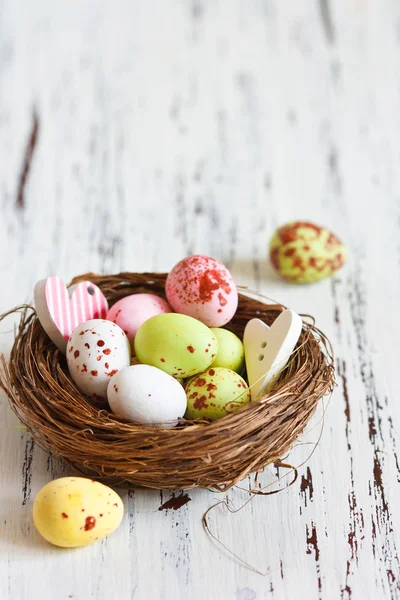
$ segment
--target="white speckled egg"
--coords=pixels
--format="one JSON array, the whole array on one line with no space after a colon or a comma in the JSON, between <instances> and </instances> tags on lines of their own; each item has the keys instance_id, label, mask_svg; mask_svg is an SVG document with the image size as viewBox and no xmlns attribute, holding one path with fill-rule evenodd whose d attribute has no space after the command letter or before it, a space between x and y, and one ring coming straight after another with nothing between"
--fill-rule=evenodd
<instances>
[{"instance_id":1,"label":"white speckled egg","mask_svg":"<svg viewBox=\"0 0 400 600\"><path fill-rule=\"evenodd\" d=\"M121 369L129 366L131 355L130 345L127 336L119 326L107 320L93 319L79 325L72 333L67 344L67 362L70 374L78 389L84 394L94 400L103 401L107 400L107 387L111 378Z\"/></svg>"},{"instance_id":2,"label":"white speckled egg","mask_svg":"<svg viewBox=\"0 0 400 600\"><path fill-rule=\"evenodd\" d=\"M111 378L108 387L107 394L110 407L113 412L128 420L146 424L164 424L164 426L172 426L184 415L187 405L186 395L183 387L176 379L156 367L143 364L138 364L123 369Z\"/></svg>"}]
</instances>

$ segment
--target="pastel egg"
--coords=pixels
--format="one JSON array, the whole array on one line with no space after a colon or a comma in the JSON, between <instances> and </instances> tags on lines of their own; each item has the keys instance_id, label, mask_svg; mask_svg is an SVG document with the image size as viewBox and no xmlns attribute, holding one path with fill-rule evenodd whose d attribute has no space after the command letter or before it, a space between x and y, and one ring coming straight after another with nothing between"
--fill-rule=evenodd
<instances>
[{"instance_id":1,"label":"pastel egg","mask_svg":"<svg viewBox=\"0 0 400 600\"><path fill-rule=\"evenodd\" d=\"M192 378L185 387L188 405L185 417L190 420L199 418L214 421L240 409L248 403L251 398L249 389L243 378L234 371L224 368L212 368L208 369L204 372Z\"/></svg>"},{"instance_id":2,"label":"pastel egg","mask_svg":"<svg viewBox=\"0 0 400 600\"><path fill-rule=\"evenodd\" d=\"M214 367L220 367L227 368L236 372L241 373L244 368L244 349L243 344L239 338L231 331L221 328L211 328L218 341L218 350L217 355L211 366Z\"/></svg>"},{"instance_id":3,"label":"pastel egg","mask_svg":"<svg viewBox=\"0 0 400 600\"><path fill-rule=\"evenodd\" d=\"M279 228L272 237L270 244L270 258L273 266L278 273L287 280L297 283L309 283L329 277L341 268L347 259L347 249L337 236L328 229L311 223L298 221L287 224Z\"/></svg>"},{"instance_id":4,"label":"pastel egg","mask_svg":"<svg viewBox=\"0 0 400 600\"><path fill-rule=\"evenodd\" d=\"M217 339L211 330L198 320L185 315L172 313L158 315L150 318L139 328L134 341L134 349L139 362L157 367L174 377L185 378L205 370L215 359L218 349Z\"/></svg>"},{"instance_id":5,"label":"pastel egg","mask_svg":"<svg viewBox=\"0 0 400 600\"><path fill-rule=\"evenodd\" d=\"M120 326L127 336L132 346L137 331L142 324L149 318L158 314L167 313L172 312L171 308L167 302L162 298L152 294L140 293L127 296L116 302L108 312L106 318Z\"/></svg>"},{"instance_id":6,"label":"pastel egg","mask_svg":"<svg viewBox=\"0 0 400 600\"><path fill-rule=\"evenodd\" d=\"M221 327L231 320L236 311L238 303L238 295L236 287L231 275L226 267L220 262L208 256L194 255L181 260L168 275L166 282L166 295L169 303L176 312L190 316L199 320L210 327Z\"/></svg>"},{"instance_id":7,"label":"pastel egg","mask_svg":"<svg viewBox=\"0 0 400 600\"><path fill-rule=\"evenodd\" d=\"M43 487L36 496L33 507L33 517L35 525L41 535L49 542L57 546L74 548L87 545L105 537L117 529L123 517L124 509L122 500L112 489L100 483L89 479L78 477L64 477L52 481Z\"/></svg>"},{"instance_id":8,"label":"pastel egg","mask_svg":"<svg viewBox=\"0 0 400 600\"><path fill-rule=\"evenodd\" d=\"M131 349L127 336L119 326L107 320L93 319L79 325L73 332L68 340L66 353L68 367L71 377L80 391L85 395L96 401L104 402L107 398L107 387L111 377L123 368L130 365Z\"/></svg>"},{"instance_id":9,"label":"pastel egg","mask_svg":"<svg viewBox=\"0 0 400 600\"><path fill-rule=\"evenodd\" d=\"M184 414L187 406L186 395L182 385L175 379L163 371L153 366L142 364L138 364L121 370L110 379L107 392L109 404L112 411L127 420L145 424L164 424L164 426L174 426Z\"/></svg>"},{"instance_id":10,"label":"pastel egg","mask_svg":"<svg viewBox=\"0 0 400 600\"><path fill-rule=\"evenodd\" d=\"M131 366L141 364L137 357L138 356L133 355L131 358ZM177 376L174 376L174 380L175 378L181 385L185 385L184 384L185 379Z\"/></svg>"}]
</instances>

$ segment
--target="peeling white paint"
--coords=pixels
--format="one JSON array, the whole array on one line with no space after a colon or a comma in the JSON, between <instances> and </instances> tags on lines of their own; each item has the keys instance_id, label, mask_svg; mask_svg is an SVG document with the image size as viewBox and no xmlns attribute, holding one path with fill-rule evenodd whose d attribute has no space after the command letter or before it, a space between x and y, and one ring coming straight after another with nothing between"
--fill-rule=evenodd
<instances>
[{"instance_id":1,"label":"peeling white paint","mask_svg":"<svg viewBox=\"0 0 400 600\"><path fill-rule=\"evenodd\" d=\"M123 494L127 517L118 531L102 543L74 551L57 550L43 542L31 524L32 500L41 486L67 469L29 441L1 395L0 410L0 596L3 600L116 598L193 600L330 599L400 599L399 550L400 513L398 509L400 424L398 372L399 317L400 131L399 95L400 5L393 0L250 1L121 0L105 3L89 0L18 2L4 0L0 12L0 267L1 279L0 312L32 298L35 281L55 273L67 280L81 272L166 271L189 252L208 253L227 263L237 282L257 289L302 313L312 313L337 350L338 385L328 408L321 442L294 485L276 496L256 498L236 515L218 508L209 516L212 529L233 552L267 575L263 577L245 569L214 545L202 530L201 516L220 497L204 490L189 491L190 501L177 510L158 510L172 495L145 490ZM277 225L295 219L308 219L328 226L349 244L349 265L333 279L311 286L290 286L275 276L266 258L269 238ZM38 120L37 138L20 205L21 173L32 135L34 111ZM9 351L13 321L1 323L0 350ZM298 445L287 460L301 465L313 447ZM249 498L245 491L231 490L228 500L238 507ZM319 439L321 411L304 440ZM260 477L263 484L274 480L274 469Z\"/></svg>"}]
</instances>

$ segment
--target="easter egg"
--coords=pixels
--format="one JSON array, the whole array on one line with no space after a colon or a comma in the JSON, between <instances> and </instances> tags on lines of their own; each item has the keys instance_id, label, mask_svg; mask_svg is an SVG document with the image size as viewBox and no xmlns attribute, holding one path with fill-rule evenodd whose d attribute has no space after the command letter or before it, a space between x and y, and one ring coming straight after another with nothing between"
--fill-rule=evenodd
<instances>
[{"instance_id":1,"label":"easter egg","mask_svg":"<svg viewBox=\"0 0 400 600\"><path fill-rule=\"evenodd\" d=\"M152 294L140 293L127 296L116 302L108 312L106 318L120 326L127 336L132 346L134 338L140 326L149 318L158 314L167 313L172 312L168 303L162 298Z\"/></svg>"},{"instance_id":2,"label":"easter egg","mask_svg":"<svg viewBox=\"0 0 400 600\"><path fill-rule=\"evenodd\" d=\"M205 370L213 361L217 355L218 347L217 339L211 330L199 321L186 315L171 313L167 313L151 317L139 328L134 341L134 349L139 362L157 367L174 377L185 378Z\"/></svg>"},{"instance_id":3,"label":"easter egg","mask_svg":"<svg viewBox=\"0 0 400 600\"><path fill-rule=\"evenodd\" d=\"M183 417L187 406L186 395L182 385L174 378L156 367L144 364L138 364L121 370L110 379L107 392L109 404L112 411L127 420L146 424L163 423L173 427L179 418Z\"/></svg>"},{"instance_id":4,"label":"easter egg","mask_svg":"<svg viewBox=\"0 0 400 600\"><path fill-rule=\"evenodd\" d=\"M236 311L238 303L238 295L236 287L231 275L226 267L220 262L208 256L194 255L184 259L177 264L168 275L166 282L166 295L169 303L176 312L190 316L199 320L210 327L221 327L231 320Z\"/></svg>"},{"instance_id":5,"label":"easter egg","mask_svg":"<svg viewBox=\"0 0 400 600\"><path fill-rule=\"evenodd\" d=\"M141 364L137 357L138 356L133 355L131 358L131 366ZM185 379L177 376L174 376L174 379L180 383L181 385L185 385L184 384Z\"/></svg>"},{"instance_id":6,"label":"easter egg","mask_svg":"<svg viewBox=\"0 0 400 600\"><path fill-rule=\"evenodd\" d=\"M35 525L40 534L49 542L57 546L73 548L87 545L105 537L117 529L123 517L124 508L121 498L110 488L98 482L80 477L65 477L52 481L44 486L36 496L33 507L33 517Z\"/></svg>"},{"instance_id":7,"label":"easter egg","mask_svg":"<svg viewBox=\"0 0 400 600\"><path fill-rule=\"evenodd\" d=\"M111 377L123 368L130 365L131 349L127 336L119 326L107 320L93 319L78 326L71 335L68 341L66 354L68 367L71 377L80 391L91 399L103 402L107 399L107 387Z\"/></svg>"},{"instance_id":8,"label":"easter egg","mask_svg":"<svg viewBox=\"0 0 400 600\"><path fill-rule=\"evenodd\" d=\"M332 275L342 267L347 257L347 250L339 238L328 229L308 222L298 222L287 224L279 228L272 237L270 244L270 258L273 266L278 273L287 280L298 283L307 283L320 280Z\"/></svg>"},{"instance_id":9,"label":"easter egg","mask_svg":"<svg viewBox=\"0 0 400 600\"><path fill-rule=\"evenodd\" d=\"M211 366L214 367L222 367L241 373L244 367L244 348L240 339L231 331L221 328L210 328L216 337L218 342L218 350L217 355Z\"/></svg>"},{"instance_id":10,"label":"easter egg","mask_svg":"<svg viewBox=\"0 0 400 600\"><path fill-rule=\"evenodd\" d=\"M208 369L204 372L192 378L185 387L188 405L185 417L189 419L201 418L212 421L219 419L245 406L251 400L250 391L244 379L234 371L224 368L212 368Z\"/></svg>"}]
</instances>

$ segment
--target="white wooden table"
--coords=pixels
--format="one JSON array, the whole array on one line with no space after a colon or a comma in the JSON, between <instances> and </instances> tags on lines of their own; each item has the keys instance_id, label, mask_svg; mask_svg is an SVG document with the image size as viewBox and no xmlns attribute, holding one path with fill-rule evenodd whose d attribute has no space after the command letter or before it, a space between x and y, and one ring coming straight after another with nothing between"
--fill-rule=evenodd
<instances>
[{"instance_id":1,"label":"white wooden table","mask_svg":"<svg viewBox=\"0 0 400 600\"><path fill-rule=\"evenodd\" d=\"M200 520L205 510L220 498L205 490L189 491L190 501L177 510L159 509L173 494L146 491L122 492L127 514L119 530L101 543L73 551L56 549L43 542L32 523L31 508L36 492L48 481L69 472L58 459L44 454L18 425L2 393L0 400L0 599L214 600L308 599L378 600L400 598L399 548L400 416L399 392L400 206L400 4L395 0L116 0L107 3L96 0L1 0L0 5L0 313L31 298L35 282L48 274L59 274L66 280L81 272L166 271L188 253L206 253L225 261L238 283L250 285L301 312L311 313L333 342L336 352L338 384L327 411L322 439L294 486L268 498L257 498L234 516L219 506L210 516L210 526L228 547L266 575L262 576L241 566L206 536ZM267 259L267 243L276 225L295 219L306 219L330 226L349 245L349 263L336 277L313 286L291 286L275 276ZM0 350L8 354L13 338L13 319L1 324ZM301 444L289 456L293 464L302 464L314 446ZM227 497L237 507L249 499L246 492L234 488ZM320 412L305 440L316 441L320 431ZM272 468L262 481L275 481Z\"/></svg>"}]
</instances>

